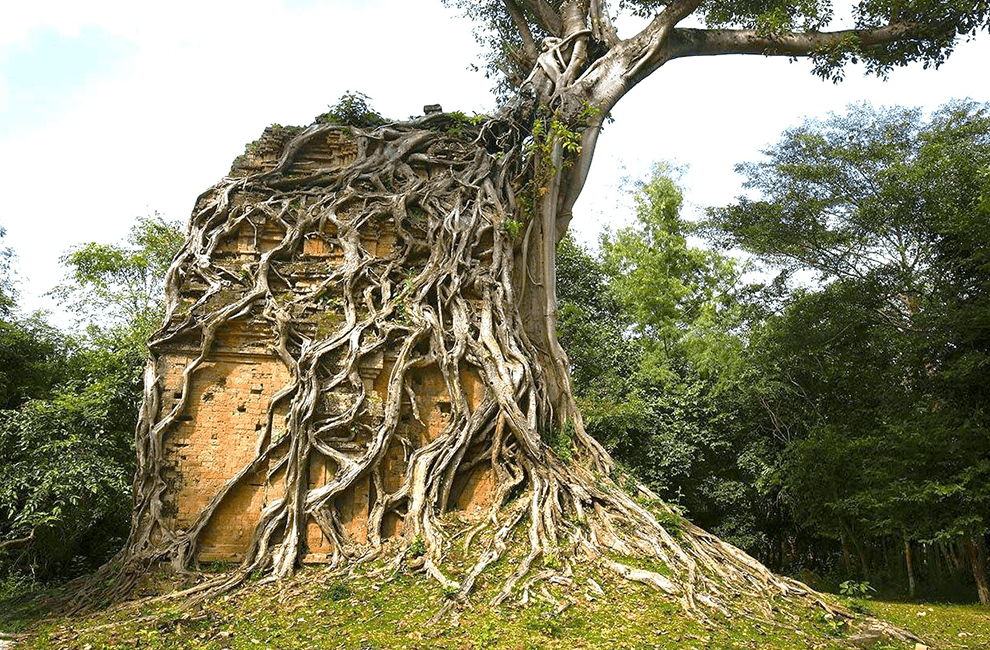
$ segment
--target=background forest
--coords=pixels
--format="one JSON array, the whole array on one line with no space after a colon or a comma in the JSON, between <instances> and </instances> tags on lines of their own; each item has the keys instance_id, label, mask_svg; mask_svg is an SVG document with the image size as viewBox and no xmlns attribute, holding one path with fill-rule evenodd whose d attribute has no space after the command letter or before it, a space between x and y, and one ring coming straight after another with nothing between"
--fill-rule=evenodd
<instances>
[{"instance_id":1,"label":"background forest","mask_svg":"<svg viewBox=\"0 0 990 650\"><path fill-rule=\"evenodd\" d=\"M829 588L866 589L865 583L889 592L990 601L986 577L990 474L990 420L985 379L990 361L990 105L959 101L928 115L916 109L852 106L847 113L789 130L756 161L738 166L751 193L731 205L709 209L701 222L684 219L677 168L662 165L634 188L634 225L604 234L594 249L564 238L557 251L561 335L590 430L621 464L700 525L743 548L774 569ZM8 586L24 580L54 583L96 568L121 546L130 524L134 426L140 401L144 343L161 318L161 280L183 237L179 225L157 216L138 219L124 244L83 244L64 254L65 282L52 291L79 320L78 328L63 333L41 314L25 315L17 309L16 259L8 248L0 252L0 575Z\"/></svg>"}]
</instances>

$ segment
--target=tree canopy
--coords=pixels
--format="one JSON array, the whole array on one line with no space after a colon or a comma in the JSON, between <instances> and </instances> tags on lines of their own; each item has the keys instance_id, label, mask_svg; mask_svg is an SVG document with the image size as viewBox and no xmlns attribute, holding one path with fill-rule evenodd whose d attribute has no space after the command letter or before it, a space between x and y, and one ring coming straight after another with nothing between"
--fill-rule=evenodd
<instances>
[{"instance_id":1,"label":"tree canopy","mask_svg":"<svg viewBox=\"0 0 990 650\"><path fill-rule=\"evenodd\" d=\"M64 282L50 292L64 305L70 307L80 321L100 330L133 329L138 344L142 344L161 323L164 312L163 300L165 275L175 253L185 239L178 223L167 221L157 213L151 216L138 217L124 243L117 244L89 243L75 247L65 253L60 260L68 271Z\"/></svg>"},{"instance_id":2,"label":"tree canopy","mask_svg":"<svg viewBox=\"0 0 990 650\"><path fill-rule=\"evenodd\" d=\"M938 66L950 55L959 36L967 37L990 25L990 11L987 2L926 0L861 0L837 5L830 0L636 0L574 2L567 0L444 0L478 21L476 35L487 51L487 72L503 91L519 87L529 78L541 51L558 43L547 39L566 39L586 29L591 39L581 56L588 68L573 72L572 81L579 75L586 86L609 85L608 93L599 93L606 111L629 89L665 63L676 58L728 54L750 54L812 57L817 75L840 80L845 64L862 61L870 73L885 75L894 67L914 62ZM617 24L647 24L632 36L620 36ZM618 74L613 72L615 61L623 61Z\"/></svg>"}]
</instances>

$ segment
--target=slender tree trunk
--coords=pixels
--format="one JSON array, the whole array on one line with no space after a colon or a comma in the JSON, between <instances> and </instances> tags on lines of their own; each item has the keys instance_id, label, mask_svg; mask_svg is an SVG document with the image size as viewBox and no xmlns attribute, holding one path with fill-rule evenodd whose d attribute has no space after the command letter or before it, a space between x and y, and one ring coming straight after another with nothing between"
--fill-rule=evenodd
<instances>
[{"instance_id":1,"label":"slender tree trunk","mask_svg":"<svg viewBox=\"0 0 990 650\"><path fill-rule=\"evenodd\" d=\"M987 570L987 557L984 544L981 536L975 536L965 542L965 548L967 557L972 570L977 589L979 599L981 604L985 606L990 606L990 585L988 585Z\"/></svg>"},{"instance_id":2,"label":"slender tree trunk","mask_svg":"<svg viewBox=\"0 0 990 650\"><path fill-rule=\"evenodd\" d=\"M914 598L916 594L916 587L913 563L912 550L910 542L905 536L903 543L904 547L904 553L907 573L910 597Z\"/></svg>"},{"instance_id":3,"label":"slender tree trunk","mask_svg":"<svg viewBox=\"0 0 990 650\"><path fill-rule=\"evenodd\" d=\"M843 556L843 561L846 574L847 577L851 576L850 546L847 534L845 532L845 528L843 525L840 533Z\"/></svg>"},{"instance_id":4,"label":"slender tree trunk","mask_svg":"<svg viewBox=\"0 0 990 650\"><path fill-rule=\"evenodd\" d=\"M955 555L953 545L951 542L944 542L940 544L945 575L950 575L959 571L959 564Z\"/></svg>"},{"instance_id":5,"label":"slender tree trunk","mask_svg":"<svg viewBox=\"0 0 990 650\"><path fill-rule=\"evenodd\" d=\"M957 571L963 571L966 567L966 562L965 558L966 556L964 544L961 540L956 540L950 548L951 553L950 555Z\"/></svg>"},{"instance_id":6,"label":"slender tree trunk","mask_svg":"<svg viewBox=\"0 0 990 650\"><path fill-rule=\"evenodd\" d=\"M868 580L870 573L868 559L862 542L857 535L851 532L849 534L855 548L859 557L863 578Z\"/></svg>"}]
</instances>

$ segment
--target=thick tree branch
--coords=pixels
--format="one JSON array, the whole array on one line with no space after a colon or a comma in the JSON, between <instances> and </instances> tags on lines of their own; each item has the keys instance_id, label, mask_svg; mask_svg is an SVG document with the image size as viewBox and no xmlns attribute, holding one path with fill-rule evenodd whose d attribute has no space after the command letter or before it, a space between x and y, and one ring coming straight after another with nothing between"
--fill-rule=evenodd
<instances>
[{"instance_id":1,"label":"thick tree branch","mask_svg":"<svg viewBox=\"0 0 990 650\"><path fill-rule=\"evenodd\" d=\"M703 0L678 0L670 4L669 6L654 19L653 24L659 21L663 24L672 26L677 24L696 10L702 4Z\"/></svg>"},{"instance_id":2,"label":"thick tree branch","mask_svg":"<svg viewBox=\"0 0 990 650\"><path fill-rule=\"evenodd\" d=\"M563 37L562 28L563 24L560 14L544 0L519 0L523 5L531 11L542 29L558 37Z\"/></svg>"},{"instance_id":3,"label":"thick tree branch","mask_svg":"<svg viewBox=\"0 0 990 650\"><path fill-rule=\"evenodd\" d=\"M908 37L921 26L916 23L895 23L871 30L845 30L830 32L809 32L772 35L761 34L755 30L725 30L675 29L671 36L672 58L729 54L749 54L793 56L808 56L824 48L837 45L850 38L856 38L862 48L867 49Z\"/></svg>"},{"instance_id":4,"label":"thick tree branch","mask_svg":"<svg viewBox=\"0 0 990 650\"><path fill-rule=\"evenodd\" d=\"M588 8L577 2L569 2L562 7L563 29L568 38L574 38L574 44L571 50L570 59L564 72L561 76L560 85L564 87L571 85L587 62L587 38L578 38L580 34L588 35L592 32L587 28Z\"/></svg>"},{"instance_id":5,"label":"thick tree branch","mask_svg":"<svg viewBox=\"0 0 990 650\"><path fill-rule=\"evenodd\" d=\"M642 69L648 67L652 64L665 62L669 58L660 56L661 51L670 33L679 22L695 11L703 0L675 0L653 19L649 25L629 41L644 43L644 51L630 68L625 72L624 77L631 79L641 78L639 74Z\"/></svg>"},{"instance_id":6,"label":"thick tree branch","mask_svg":"<svg viewBox=\"0 0 990 650\"><path fill-rule=\"evenodd\" d=\"M579 92L591 103L607 113L619 99L641 80L665 63L670 57L668 41L677 24L696 10L703 0L676 0L670 4L636 35L612 46L607 54L596 61L585 73L579 83L583 87Z\"/></svg>"},{"instance_id":7,"label":"thick tree branch","mask_svg":"<svg viewBox=\"0 0 990 650\"><path fill-rule=\"evenodd\" d=\"M752 54L786 56L809 56L839 45L850 39L855 39L862 50L868 51L888 43L913 37L924 26L915 22L899 22L869 30L843 30L828 32L809 32L769 35L753 30L709 30L676 27L676 22L689 14L698 5L697 0L686 0L672 4L637 35L616 45L590 68L579 82L581 94L590 102L607 111L634 86L674 58L731 54Z\"/></svg>"},{"instance_id":8,"label":"thick tree branch","mask_svg":"<svg viewBox=\"0 0 990 650\"><path fill-rule=\"evenodd\" d=\"M523 41L526 57L533 63L540 53L528 24L520 8L514 0L503 0L505 6L508 13L516 26Z\"/></svg>"}]
</instances>

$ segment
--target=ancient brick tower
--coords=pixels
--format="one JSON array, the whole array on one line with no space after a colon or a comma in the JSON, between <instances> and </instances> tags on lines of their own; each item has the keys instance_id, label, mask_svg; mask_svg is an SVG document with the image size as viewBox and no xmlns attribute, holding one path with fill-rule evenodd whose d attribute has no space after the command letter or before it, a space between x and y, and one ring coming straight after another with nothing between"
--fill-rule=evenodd
<instances>
[{"instance_id":1,"label":"ancient brick tower","mask_svg":"<svg viewBox=\"0 0 990 650\"><path fill-rule=\"evenodd\" d=\"M231 478L248 467L258 452L259 436L272 412L271 433L273 440L285 432L286 390L292 383L292 373L273 348L274 334L268 321L252 310L219 329L216 341L192 377L185 410L164 438L167 492L163 495L163 507L169 527L185 531ZM197 558L201 560L242 560L264 506L283 493L284 469L265 465L252 472L223 498L199 538ZM225 235L211 262L235 275L279 243L286 231L260 214ZM417 447L433 439L443 428L451 406L440 372L428 367L412 373L419 417L402 423L404 438ZM309 233L298 256L279 270L291 291L301 295L327 277L329 269L342 262L342 250L334 244L334 231ZM293 164L292 172L304 175L309 168L347 165L355 156L357 146L343 127L308 145ZM335 502L345 542L361 545L367 542L366 521L374 479L369 475ZM199 354L199 345L171 343L158 349L158 372L164 386L161 414L180 401L183 369ZM236 161L230 175L241 176L271 169L295 130L273 126ZM452 498L463 517L479 516L490 504L490 465L460 476L452 489ZM297 317L301 327L316 339L333 331L343 318L334 302L303 305ZM387 352L363 364L359 373L369 395L377 395L379 406L386 395L392 361ZM373 220L361 233L361 247L372 254L385 256L396 243L396 236L389 220ZM386 491L395 490L405 471L409 450L397 440L389 448L381 475ZM304 561L324 562L329 547L319 525L309 522ZM310 487L319 488L335 470L324 460L314 458L309 468ZM187 312L205 292L206 287L187 282L180 288ZM475 375L468 373L464 388L477 404L483 390ZM401 532L401 521L392 514L384 523L385 535ZM230 298L219 292L201 308L208 310L222 305ZM354 446L361 444L363 432L354 431Z\"/></svg>"}]
</instances>

